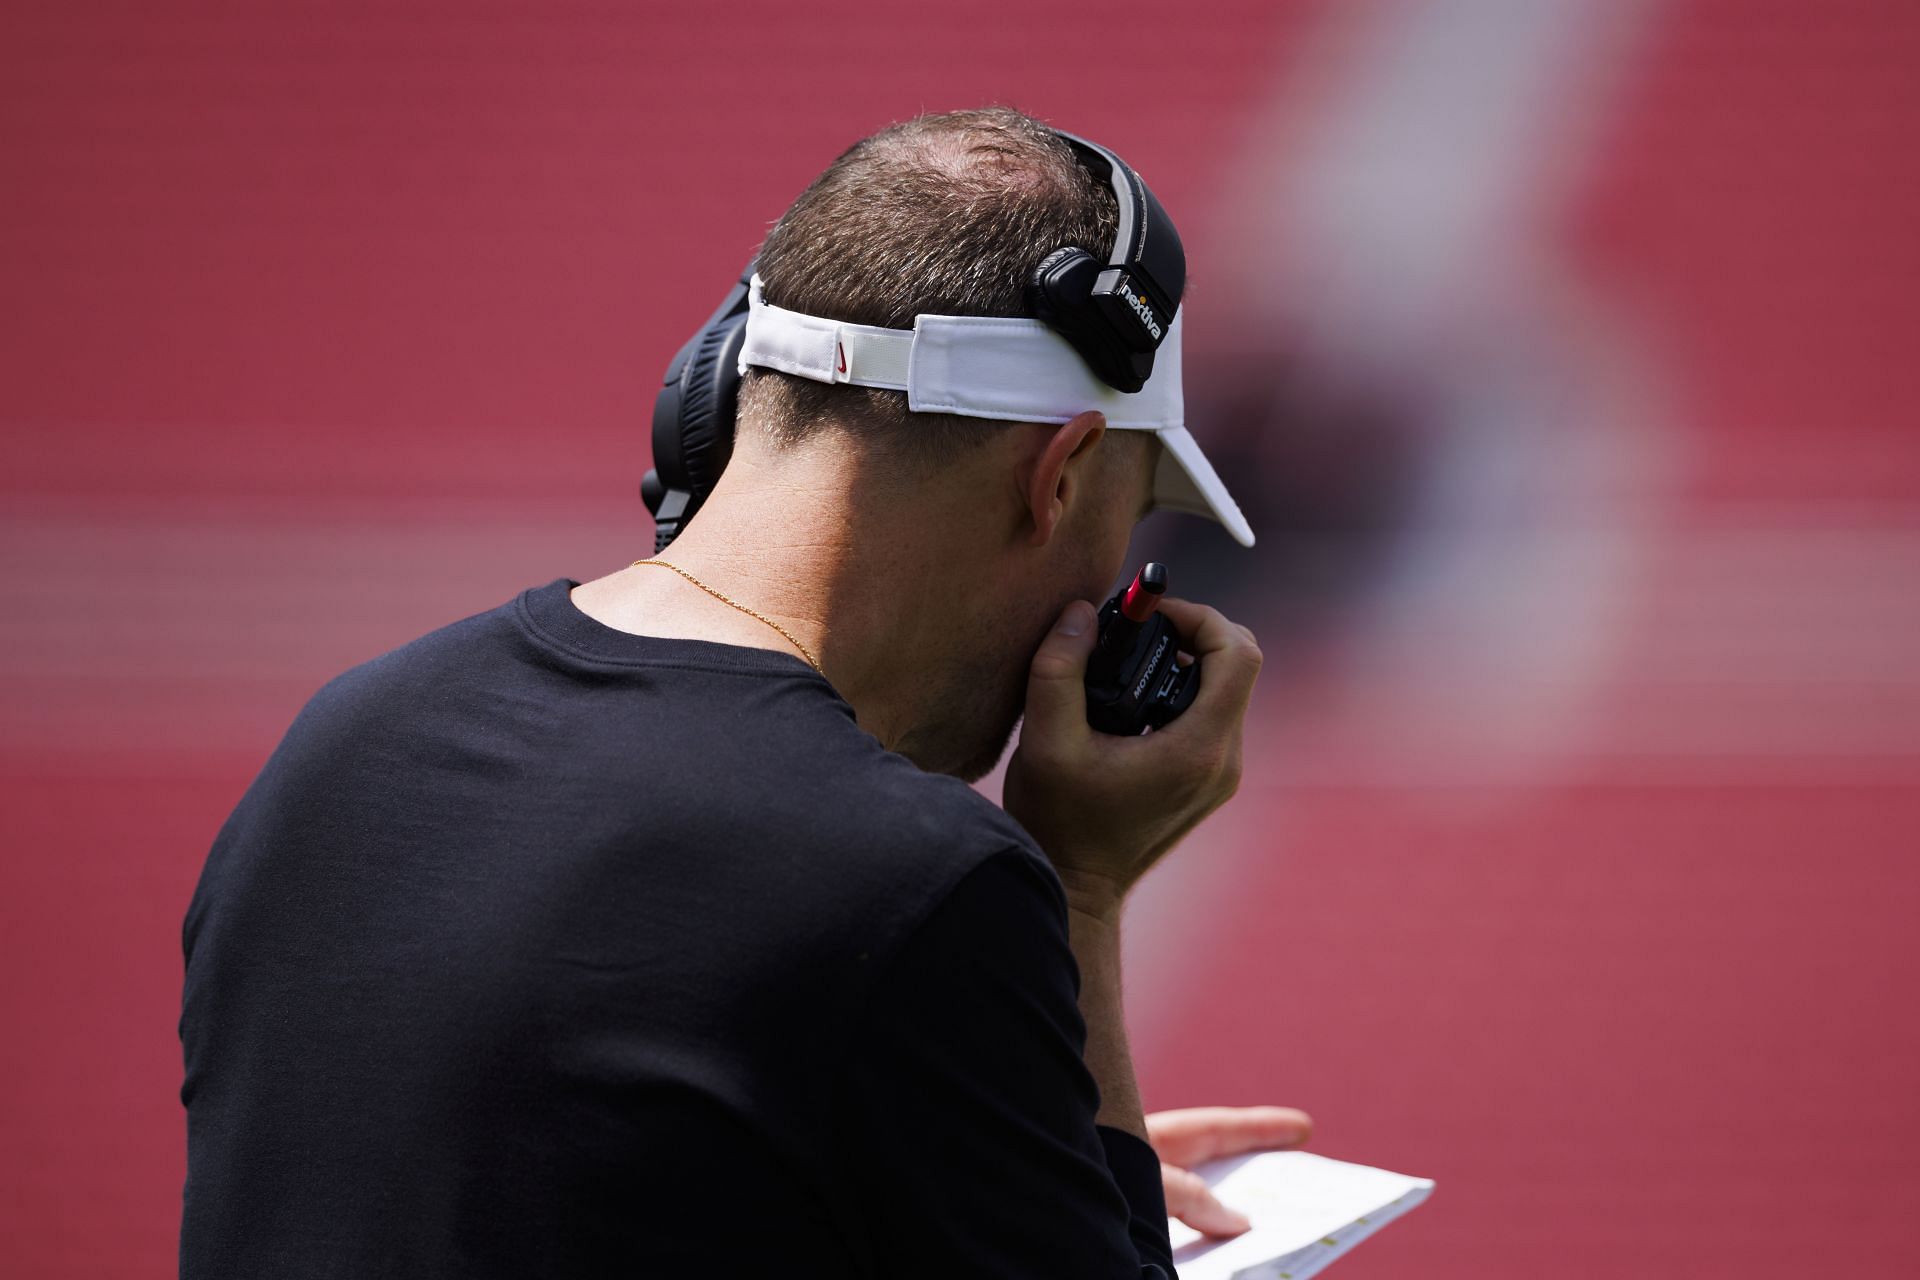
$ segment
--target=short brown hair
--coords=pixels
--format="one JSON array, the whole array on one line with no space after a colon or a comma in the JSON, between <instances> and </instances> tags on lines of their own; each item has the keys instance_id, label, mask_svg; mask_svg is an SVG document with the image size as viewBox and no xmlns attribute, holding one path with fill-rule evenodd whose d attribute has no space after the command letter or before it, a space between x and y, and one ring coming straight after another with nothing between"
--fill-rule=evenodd
<instances>
[{"instance_id":1,"label":"short brown hair","mask_svg":"<svg viewBox=\"0 0 1920 1280\"><path fill-rule=\"evenodd\" d=\"M1115 234L1118 210L1111 188L1085 168L1048 126L1009 107L987 108L923 116L890 126L854 144L814 180L770 230L756 261L769 304L850 323L908 329L918 314L1032 317L1025 288L1036 264L1053 249L1075 244L1103 257ZM894 454L920 472L960 457L1001 426L953 414L909 413L904 392L817 382L753 367L741 386L739 425L764 433L784 447L836 427Z\"/></svg>"}]
</instances>

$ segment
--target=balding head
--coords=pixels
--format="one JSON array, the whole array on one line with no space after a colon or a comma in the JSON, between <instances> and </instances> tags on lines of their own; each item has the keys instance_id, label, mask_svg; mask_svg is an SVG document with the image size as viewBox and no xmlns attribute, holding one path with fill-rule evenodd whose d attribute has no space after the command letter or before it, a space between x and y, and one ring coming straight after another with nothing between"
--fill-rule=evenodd
<instances>
[{"instance_id":1,"label":"balding head","mask_svg":"<svg viewBox=\"0 0 1920 1280\"><path fill-rule=\"evenodd\" d=\"M1037 263L1059 246L1078 245L1103 258L1116 230L1117 210L1111 187L1091 174L1050 128L1008 107L922 116L884 129L847 149L806 189L770 231L756 262L769 304L850 323L910 330L918 314L1033 317L1025 289ZM757 367L748 371L740 392L739 435L788 447L836 430L887 456L913 477L925 476L969 453L1005 425L949 414L909 413L904 392L814 382ZM1146 448L1151 440L1137 438L1117 448Z\"/></svg>"}]
</instances>

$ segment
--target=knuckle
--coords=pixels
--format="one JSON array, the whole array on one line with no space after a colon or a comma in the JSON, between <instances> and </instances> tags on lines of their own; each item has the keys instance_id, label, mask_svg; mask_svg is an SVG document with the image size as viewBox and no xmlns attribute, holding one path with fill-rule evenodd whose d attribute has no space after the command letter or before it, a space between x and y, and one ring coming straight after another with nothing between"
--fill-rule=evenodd
<instances>
[{"instance_id":1,"label":"knuckle","mask_svg":"<svg viewBox=\"0 0 1920 1280\"><path fill-rule=\"evenodd\" d=\"M1229 764L1228 749L1224 743L1214 742L1205 745L1191 753L1188 760L1190 778L1193 785L1204 790L1210 790Z\"/></svg>"}]
</instances>

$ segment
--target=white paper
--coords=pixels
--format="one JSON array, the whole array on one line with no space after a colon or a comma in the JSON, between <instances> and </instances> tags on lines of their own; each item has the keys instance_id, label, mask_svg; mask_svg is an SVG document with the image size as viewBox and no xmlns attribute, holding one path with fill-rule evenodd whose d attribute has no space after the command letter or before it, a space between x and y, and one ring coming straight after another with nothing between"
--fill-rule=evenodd
<instances>
[{"instance_id":1,"label":"white paper","mask_svg":"<svg viewBox=\"0 0 1920 1280\"><path fill-rule=\"evenodd\" d=\"M1168 1223L1179 1280L1307 1280L1376 1230L1426 1199L1435 1184L1429 1180L1298 1151L1261 1153L1208 1162L1194 1168L1225 1204L1247 1215L1252 1229L1227 1241L1206 1237L1174 1219Z\"/></svg>"}]
</instances>

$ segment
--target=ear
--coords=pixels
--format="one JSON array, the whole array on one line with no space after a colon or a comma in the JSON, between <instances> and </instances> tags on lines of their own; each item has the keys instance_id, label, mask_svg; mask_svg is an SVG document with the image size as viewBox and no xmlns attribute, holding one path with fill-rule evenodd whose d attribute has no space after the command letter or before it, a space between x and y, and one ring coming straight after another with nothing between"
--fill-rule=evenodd
<instances>
[{"instance_id":1,"label":"ear","mask_svg":"<svg viewBox=\"0 0 1920 1280\"><path fill-rule=\"evenodd\" d=\"M1029 540L1034 547L1044 546L1052 537L1069 502L1081 496L1089 476L1084 466L1106 429L1104 415L1098 411L1087 411L1052 429L1040 451L1027 455L1019 479L1034 526Z\"/></svg>"}]
</instances>

